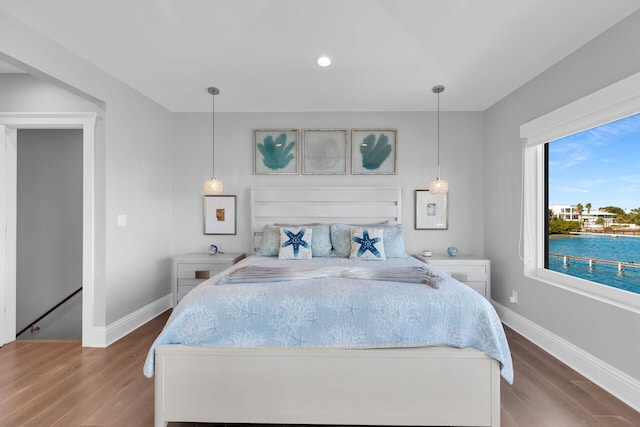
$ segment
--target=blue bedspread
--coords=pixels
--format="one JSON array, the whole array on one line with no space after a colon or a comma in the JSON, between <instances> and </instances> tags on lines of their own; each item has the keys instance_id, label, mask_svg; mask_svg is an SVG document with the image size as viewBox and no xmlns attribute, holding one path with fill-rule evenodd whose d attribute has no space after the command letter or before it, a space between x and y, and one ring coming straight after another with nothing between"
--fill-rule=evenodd
<instances>
[{"instance_id":1,"label":"blue bedspread","mask_svg":"<svg viewBox=\"0 0 640 427\"><path fill-rule=\"evenodd\" d=\"M438 290L423 284L336 278L324 278L300 281L237 284L218 284L219 275L199 285L176 306L163 330L150 348L144 367L144 375L152 378L154 371L154 351L157 345L172 344L184 344L202 346L248 347L301 346L349 348L408 347L435 345L476 348L501 362L501 375L511 383L513 379L512 360L502 325L494 309L489 302L469 287L441 273L442 277ZM310 260L278 261L277 258L252 256L236 264L235 268L250 264L263 266L304 265L304 267L351 266L378 268L421 263L412 257L389 259L385 261L361 261L342 258L314 258Z\"/></svg>"}]
</instances>

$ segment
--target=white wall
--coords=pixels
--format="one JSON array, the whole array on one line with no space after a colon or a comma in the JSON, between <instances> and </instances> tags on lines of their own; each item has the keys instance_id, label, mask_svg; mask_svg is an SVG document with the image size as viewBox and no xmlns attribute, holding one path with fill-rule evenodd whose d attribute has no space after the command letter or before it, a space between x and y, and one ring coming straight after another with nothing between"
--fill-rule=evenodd
<instances>
[{"instance_id":1,"label":"white wall","mask_svg":"<svg viewBox=\"0 0 640 427\"><path fill-rule=\"evenodd\" d=\"M18 131L17 156L17 244L16 325L18 332L82 286L82 155L83 143L82 130L76 129L22 129ZM82 321L81 305L69 303L59 308L56 318L60 335L54 335L50 328L53 318L46 318L37 323L41 330L35 333L25 333L20 338L61 339L81 339ZM61 313L70 313L66 317Z\"/></svg>"},{"instance_id":2,"label":"white wall","mask_svg":"<svg viewBox=\"0 0 640 427\"><path fill-rule=\"evenodd\" d=\"M449 245L456 245L462 253L482 254L483 246L482 221L482 162L483 114L475 112L441 113L441 176L450 182L449 230L414 230L414 189L427 189L428 182L436 176L437 154L436 133L436 113L279 113L259 114L237 113L216 113L216 176L224 182L224 194L238 195L238 236L203 236L202 183L211 173L211 113L174 113L173 138L175 142L173 160L174 198L173 202L174 222L173 254L205 250L213 242L225 251L251 251L249 188L253 186L399 186L403 188L403 222L407 229L406 245L408 251L415 252L425 249L444 253ZM253 175L253 130L262 128L398 128L398 175ZM225 95L222 87L219 97Z\"/></svg>"},{"instance_id":3,"label":"white wall","mask_svg":"<svg viewBox=\"0 0 640 427\"><path fill-rule=\"evenodd\" d=\"M637 42L640 38L640 13L636 13L519 89L486 111L486 129L484 153L484 203L485 255L492 259L492 291L494 300L635 379L640 380L640 315L537 281L523 278L523 264L518 255L519 251L522 144L518 134L520 125L640 71L640 53ZM518 291L519 301L517 306L508 302L512 288Z\"/></svg>"}]
</instances>

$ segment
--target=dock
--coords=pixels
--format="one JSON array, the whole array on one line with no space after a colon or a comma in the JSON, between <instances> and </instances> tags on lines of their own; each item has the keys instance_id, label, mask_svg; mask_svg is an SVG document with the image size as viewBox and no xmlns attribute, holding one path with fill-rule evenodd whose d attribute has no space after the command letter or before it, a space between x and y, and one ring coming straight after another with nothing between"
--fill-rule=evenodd
<instances>
[{"instance_id":1,"label":"dock","mask_svg":"<svg viewBox=\"0 0 640 427\"><path fill-rule=\"evenodd\" d=\"M619 273L623 273L625 268L640 268L640 264L638 264L631 262L625 262L585 257L564 255L560 254L549 254L549 257L551 257L563 259L563 265L567 268L570 264L570 260L576 260L583 261L587 262L590 270L594 269L596 264L607 264L616 266Z\"/></svg>"}]
</instances>

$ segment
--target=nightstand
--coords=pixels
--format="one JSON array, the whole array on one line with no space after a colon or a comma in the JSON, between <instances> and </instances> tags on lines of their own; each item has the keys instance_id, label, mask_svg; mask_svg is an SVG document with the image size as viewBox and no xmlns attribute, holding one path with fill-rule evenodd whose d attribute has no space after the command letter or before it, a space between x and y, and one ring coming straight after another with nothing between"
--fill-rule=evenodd
<instances>
[{"instance_id":1,"label":"nightstand","mask_svg":"<svg viewBox=\"0 0 640 427\"><path fill-rule=\"evenodd\" d=\"M245 253L221 253L213 255L206 253L190 253L173 257L172 276L172 282L173 304L174 307L187 293L197 285L236 263L245 257Z\"/></svg>"},{"instance_id":2,"label":"nightstand","mask_svg":"<svg viewBox=\"0 0 640 427\"><path fill-rule=\"evenodd\" d=\"M460 255L453 257L438 255L427 257L420 255L415 255L417 258L426 263L449 275L472 288L489 300L491 297L490 274L490 260L468 255Z\"/></svg>"}]
</instances>

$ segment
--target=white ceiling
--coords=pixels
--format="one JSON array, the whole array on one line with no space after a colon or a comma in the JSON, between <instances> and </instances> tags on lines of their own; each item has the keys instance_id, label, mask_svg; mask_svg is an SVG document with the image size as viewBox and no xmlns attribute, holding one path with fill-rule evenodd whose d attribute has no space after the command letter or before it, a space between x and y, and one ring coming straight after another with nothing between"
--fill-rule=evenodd
<instances>
[{"instance_id":1,"label":"white ceiling","mask_svg":"<svg viewBox=\"0 0 640 427\"><path fill-rule=\"evenodd\" d=\"M2 9L172 111L177 112L211 111L211 98L206 87L215 85L222 92L216 98L216 111L257 112L282 111L422 111L435 109L436 99L430 88L442 83L447 89L440 97L442 110L484 110L627 16L640 8L639 0L181 0L0 0ZM323 53L332 57L334 63L324 70L313 63Z\"/></svg>"}]
</instances>

